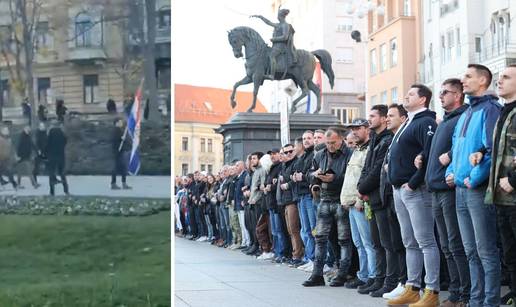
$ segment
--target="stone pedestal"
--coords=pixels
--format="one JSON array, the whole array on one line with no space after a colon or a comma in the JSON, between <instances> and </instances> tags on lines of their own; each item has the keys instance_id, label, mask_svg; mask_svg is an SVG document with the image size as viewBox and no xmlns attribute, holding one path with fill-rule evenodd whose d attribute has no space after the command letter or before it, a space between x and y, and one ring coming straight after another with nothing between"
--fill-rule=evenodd
<instances>
[{"instance_id":1,"label":"stone pedestal","mask_svg":"<svg viewBox=\"0 0 516 307\"><path fill-rule=\"evenodd\" d=\"M224 163L231 163L234 159L244 160L249 153L260 151L265 153L273 147L281 147L280 128L280 113L236 113L228 122L223 125L216 131L224 136ZM340 122L336 116L329 114L291 114L289 118L291 143L293 143L295 138L301 137L303 132L307 130L325 129L331 126L341 126Z\"/></svg>"}]
</instances>

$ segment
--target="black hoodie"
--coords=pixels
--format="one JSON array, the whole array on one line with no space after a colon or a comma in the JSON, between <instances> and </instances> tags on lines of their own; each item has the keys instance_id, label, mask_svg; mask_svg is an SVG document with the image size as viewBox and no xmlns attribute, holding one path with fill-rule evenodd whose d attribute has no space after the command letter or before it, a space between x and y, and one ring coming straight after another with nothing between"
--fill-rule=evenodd
<instances>
[{"instance_id":1,"label":"black hoodie","mask_svg":"<svg viewBox=\"0 0 516 307\"><path fill-rule=\"evenodd\" d=\"M312 165L314 157L314 146L307 148L302 156L295 159L294 165L292 167L292 172L298 172L302 173L302 181L297 182L293 182L293 196L295 201L300 200L303 195L309 195L310 193L309 185L308 174Z\"/></svg>"},{"instance_id":2,"label":"black hoodie","mask_svg":"<svg viewBox=\"0 0 516 307\"><path fill-rule=\"evenodd\" d=\"M434 112L427 109L416 114L409 124L404 123L394 137L390 149L388 159L388 175L389 181L396 189L407 183L410 188L414 190L420 187L424 182L426 167L426 162L424 162L422 168L417 169L414 164L415 157L421 154L424 161L428 161L432 138L435 132L436 124Z\"/></svg>"},{"instance_id":3,"label":"black hoodie","mask_svg":"<svg viewBox=\"0 0 516 307\"><path fill-rule=\"evenodd\" d=\"M452 137L457 123L461 115L468 107L466 104L449 113L446 113L442 121L438 126L433 137L429 154L426 174L425 179L429 191L440 191L453 190L446 183L445 178L445 174L447 167L442 165L439 160L439 156L450 151L452 146Z\"/></svg>"},{"instance_id":4,"label":"black hoodie","mask_svg":"<svg viewBox=\"0 0 516 307\"><path fill-rule=\"evenodd\" d=\"M369 196L369 203L372 209L379 209L383 207L380 195L380 177L383 163L389 147L391 143L393 135L391 131L385 129L377 135L374 131L372 131L369 144L369 150L367 154L364 166L362 170L361 176L358 182L358 190L360 194Z\"/></svg>"}]
</instances>

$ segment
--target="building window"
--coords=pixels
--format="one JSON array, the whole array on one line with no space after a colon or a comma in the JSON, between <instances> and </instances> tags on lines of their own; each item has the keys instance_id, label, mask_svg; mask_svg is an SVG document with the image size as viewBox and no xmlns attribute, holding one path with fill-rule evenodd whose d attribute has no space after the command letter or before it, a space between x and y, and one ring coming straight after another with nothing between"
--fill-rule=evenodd
<instances>
[{"instance_id":1,"label":"building window","mask_svg":"<svg viewBox=\"0 0 516 307\"><path fill-rule=\"evenodd\" d=\"M482 38L480 37L475 37L475 52L477 53L481 53L482 51Z\"/></svg>"},{"instance_id":2,"label":"building window","mask_svg":"<svg viewBox=\"0 0 516 307\"><path fill-rule=\"evenodd\" d=\"M99 86L98 81L98 75L84 75L83 78L83 89L84 103L88 104L98 102L98 90Z\"/></svg>"},{"instance_id":3,"label":"building window","mask_svg":"<svg viewBox=\"0 0 516 307\"><path fill-rule=\"evenodd\" d=\"M432 4L433 0L427 0L428 10L428 21L431 21L432 19Z\"/></svg>"},{"instance_id":4,"label":"building window","mask_svg":"<svg viewBox=\"0 0 516 307\"><path fill-rule=\"evenodd\" d=\"M50 78L37 78L37 87L38 93L37 91L38 96L37 97L39 104L47 104L49 103L48 99L50 98L50 94L51 82Z\"/></svg>"},{"instance_id":5,"label":"building window","mask_svg":"<svg viewBox=\"0 0 516 307\"><path fill-rule=\"evenodd\" d=\"M452 55L454 55L455 47L454 32L455 31L451 30L447 32L447 60L450 61L452 60Z\"/></svg>"},{"instance_id":6,"label":"building window","mask_svg":"<svg viewBox=\"0 0 516 307\"><path fill-rule=\"evenodd\" d=\"M404 0L403 3L403 15L406 16L411 16L411 1L413 0Z\"/></svg>"},{"instance_id":7,"label":"building window","mask_svg":"<svg viewBox=\"0 0 516 307\"><path fill-rule=\"evenodd\" d=\"M206 165L205 164L201 164L200 171L202 172L206 171Z\"/></svg>"},{"instance_id":8,"label":"building window","mask_svg":"<svg viewBox=\"0 0 516 307\"><path fill-rule=\"evenodd\" d=\"M393 67L397 65L397 60L398 56L397 49L397 42L396 38L392 38L390 42L390 50L391 54L390 61L391 67Z\"/></svg>"},{"instance_id":9,"label":"building window","mask_svg":"<svg viewBox=\"0 0 516 307\"><path fill-rule=\"evenodd\" d=\"M387 91L383 91L382 93L381 91L380 102L382 104L387 104Z\"/></svg>"},{"instance_id":10,"label":"building window","mask_svg":"<svg viewBox=\"0 0 516 307\"><path fill-rule=\"evenodd\" d=\"M347 124L351 123L354 118L358 117L359 113L359 109L357 108L334 107L333 107L331 109L332 114L339 118L342 124Z\"/></svg>"},{"instance_id":11,"label":"building window","mask_svg":"<svg viewBox=\"0 0 516 307\"><path fill-rule=\"evenodd\" d=\"M457 58L459 58L461 54L461 47L460 32L460 28L456 28L456 41L457 45L456 48L456 52Z\"/></svg>"},{"instance_id":12,"label":"building window","mask_svg":"<svg viewBox=\"0 0 516 307\"><path fill-rule=\"evenodd\" d=\"M337 47L336 62L339 63L344 63L348 64L353 63L353 49L351 48L345 48Z\"/></svg>"},{"instance_id":13,"label":"building window","mask_svg":"<svg viewBox=\"0 0 516 307\"><path fill-rule=\"evenodd\" d=\"M391 89L391 103L398 103L398 98L397 87L395 87Z\"/></svg>"},{"instance_id":14,"label":"building window","mask_svg":"<svg viewBox=\"0 0 516 307\"><path fill-rule=\"evenodd\" d=\"M206 140L205 138L201 138L200 140L201 144L201 152L206 152Z\"/></svg>"},{"instance_id":15,"label":"building window","mask_svg":"<svg viewBox=\"0 0 516 307\"><path fill-rule=\"evenodd\" d=\"M189 144L189 142L188 137L182 137L182 147L181 147L183 152L187 152L189 149L188 150Z\"/></svg>"},{"instance_id":16,"label":"building window","mask_svg":"<svg viewBox=\"0 0 516 307\"><path fill-rule=\"evenodd\" d=\"M334 90L337 92L342 93L347 93L354 92L354 79L350 78L337 78L336 77Z\"/></svg>"},{"instance_id":17,"label":"building window","mask_svg":"<svg viewBox=\"0 0 516 307\"><path fill-rule=\"evenodd\" d=\"M375 75L377 71L377 62L376 49L372 49L370 52L370 75Z\"/></svg>"},{"instance_id":18,"label":"building window","mask_svg":"<svg viewBox=\"0 0 516 307\"><path fill-rule=\"evenodd\" d=\"M442 64L446 63L446 47L445 36L443 35L441 35L441 62Z\"/></svg>"},{"instance_id":19,"label":"building window","mask_svg":"<svg viewBox=\"0 0 516 307\"><path fill-rule=\"evenodd\" d=\"M38 49L43 48L48 48L50 47L51 39L49 32L49 25L47 21L41 21L43 22L38 22L36 29L36 41L37 47Z\"/></svg>"},{"instance_id":20,"label":"building window","mask_svg":"<svg viewBox=\"0 0 516 307\"><path fill-rule=\"evenodd\" d=\"M350 17L337 17L337 32L351 32L353 28L353 19Z\"/></svg>"},{"instance_id":21,"label":"building window","mask_svg":"<svg viewBox=\"0 0 516 307\"><path fill-rule=\"evenodd\" d=\"M182 176L186 176L187 175L189 170L188 169L188 164L182 164L182 168L180 169L182 169L181 173L182 171Z\"/></svg>"},{"instance_id":22,"label":"building window","mask_svg":"<svg viewBox=\"0 0 516 307\"><path fill-rule=\"evenodd\" d=\"M171 13L170 9L160 9L158 12L157 16L158 20L157 25L158 23L158 28L162 29L166 29L170 28L171 24Z\"/></svg>"},{"instance_id":23,"label":"building window","mask_svg":"<svg viewBox=\"0 0 516 307\"><path fill-rule=\"evenodd\" d=\"M210 153L214 152L213 151L213 141L212 139L208 139L207 142L207 151Z\"/></svg>"},{"instance_id":24,"label":"building window","mask_svg":"<svg viewBox=\"0 0 516 307\"><path fill-rule=\"evenodd\" d=\"M382 44L380 47L380 71L382 72L386 70L387 70L387 48L386 44Z\"/></svg>"},{"instance_id":25,"label":"building window","mask_svg":"<svg viewBox=\"0 0 516 307\"><path fill-rule=\"evenodd\" d=\"M213 165L212 164L208 164L208 166L207 164L208 174L213 174Z\"/></svg>"},{"instance_id":26,"label":"building window","mask_svg":"<svg viewBox=\"0 0 516 307\"><path fill-rule=\"evenodd\" d=\"M0 105L5 106L10 100L10 87L9 80L7 79L2 79L4 80L0 80Z\"/></svg>"},{"instance_id":27,"label":"building window","mask_svg":"<svg viewBox=\"0 0 516 307\"><path fill-rule=\"evenodd\" d=\"M88 47L92 45L91 30L93 27L93 23L91 17L85 13L79 13L75 19L75 35L76 47Z\"/></svg>"},{"instance_id":28,"label":"building window","mask_svg":"<svg viewBox=\"0 0 516 307\"><path fill-rule=\"evenodd\" d=\"M371 105L376 105L377 96L375 95L371 97Z\"/></svg>"}]
</instances>

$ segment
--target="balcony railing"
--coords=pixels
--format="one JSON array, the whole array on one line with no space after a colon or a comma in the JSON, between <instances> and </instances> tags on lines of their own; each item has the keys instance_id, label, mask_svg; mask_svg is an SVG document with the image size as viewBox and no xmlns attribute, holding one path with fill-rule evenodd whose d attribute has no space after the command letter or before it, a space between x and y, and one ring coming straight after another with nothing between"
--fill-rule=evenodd
<instances>
[{"instance_id":1,"label":"balcony railing","mask_svg":"<svg viewBox=\"0 0 516 307\"><path fill-rule=\"evenodd\" d=\"M500 57L516 57L516 41L512 40L510 42L497 44L492 45L484 47L478 52L474 52L470 57L470 63L480 63L484 62Z\"/></svg>"}]
</instances>

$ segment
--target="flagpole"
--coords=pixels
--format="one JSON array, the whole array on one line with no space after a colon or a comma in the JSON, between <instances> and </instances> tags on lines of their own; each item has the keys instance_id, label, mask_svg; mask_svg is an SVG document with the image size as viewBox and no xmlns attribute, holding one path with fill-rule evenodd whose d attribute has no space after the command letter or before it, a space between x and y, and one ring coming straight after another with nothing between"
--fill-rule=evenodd
<instances>
[{"instance_id":1,"label":"flagpole","mask_svg":"<svg viewBox=\"0 0 516 307\"><path fill-rule=\"evenodd\" d=\"M121 142L118 149L118 152L120 152L123 146L123 142L124 143L127 136L128 128L128 124L126 123L125 131L124 132L122 137ZM141 94L144 81L145 77L144 79L143 77L140 83L138 90L137 88L137 93L138 95L138 91L140 92L140 96ZM137 95L135 95L135 100L136 98ZM133 100L133 104L134 106L134 102Z\"/></svg>"}]
</instances>

